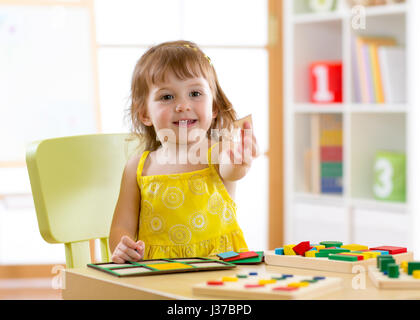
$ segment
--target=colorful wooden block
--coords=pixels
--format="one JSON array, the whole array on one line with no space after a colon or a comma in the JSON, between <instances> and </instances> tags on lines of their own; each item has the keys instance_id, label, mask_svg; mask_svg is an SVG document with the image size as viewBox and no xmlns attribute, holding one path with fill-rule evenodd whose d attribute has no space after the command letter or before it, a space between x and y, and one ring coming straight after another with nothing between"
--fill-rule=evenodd
<instances>
[{"instance_id":1,"label":"colorful wooden block","mask_svg":"<svg viewBox=\"0 0 420 320\"><path fill-rule=\"evenodd\" d=\"M161 264L147 264L144 266L149 267L150 267L154 269L161 270L168 270L181 269L194 268L190 265L188 265L180 263L163 263Z\"/></svg>"},{"instance_id":2,"label":"colorful wooden block","mask_svg":"<svg viewBox=\"0 0 420 320\"><path fill-rule=\"evenodd\" d=\"M350 252L343 252L338 254L341 255L356 256L358 259L358 261L365 260L365 257L361 254L354 253Z\"/></svg>"},{"instance_id":3,"label":"colorful wooden block","mask_svg":"<svg viewBox=\"0 0 420 320\"><path fill-rule=\"evenodd\" d=\"M284 255L296 255L295 250L294 252L293 247L295 247L295 245L285 245L284 248Z\"/></svg>"},{"instance_id":4,"label":"colorful wooden block","mask_svg":"<svg viewBox=\"0 0 420 320\"><path fill-rule=\"evenodd\" d=\"M380 247L370 248L370 250L375 250L386 251L390 254L396 254L405 253L407 252L407 248L403 247L389 246L382 246Z\"/></svg>"},{"instance_id":5,"label":"colorful wooden block","mask_svg":"<svg viewBox=\"0 0 420 320\"><path fill-rule=\"evenodd\" d=\"M412 275L414 279L420 279L420 270L414 270Z\"/></svg>"},{"instance_id":6,"label":"colorful wooden block","mask_svg":"<svg viewBox=\"0 0 420 320\"><path fill-rule=\"evenodd\" d=\"M358 257L356 256L348 255L334 254L330 254L328 257L329 260L349 261L358 261Z\"/></svg>"},{"instance_id":7,"label":"colorful wooden block","mask_svg":"<svg viewBox=\"0 0 420 320\"><path fill-rule=\"evenodd\" d=\"M275 254L278 255L284 255L284 248L276 248L275 250Z\"/></svg>"},{"instance_id":8,"label":"colorful wooden block","mask_svg":"<svg viewBox=\"0 0 420 320\"><path fill-rule=\"evenodd\" d=\"M349 244L345 245L342 245L341 248L343 248L348 249L352 251L367 250L369 249L368 246L356 244Z\"/></svg>"},{"instance_id":9,"label":"colorful wooden block","mask_svg":"<svg viewBox=\"0 0 420 320\"><path fill-rule=\"evenodd\" d=\"M312 258L316 257L316 253L319 251L311 250L306 252L305 253L305 257L314 257Z\"/></svg>"},{"instance_id":10,"label":"colorful wooden block","mask_svg":"<svg viewBox=\"0 0 420 320\"><path fill-rule=\"evenodd\" d=\"M400 273L399 272L399 265L395 264L389 264L387 269L389 279L390 278L398 278Z\"/></svg>"},{"instance_id":11,"label":"colorful wooden block","mask_svg":"<svg viewBox=\"0 0 420 320\"><path fill-rule=\"evenodd\" d=\"M236 277L228 277L226 276L222 278L222 281L225 282L234 282L238 281L238 278Z\"/></svg>"},{"instance_id":12,"label":"colorful wooden block","mask_svg":"<svg viewBox=\"0 0 420 320\"><path fill-rule=\"evenodd\" d=\"M408 274L411 275L412 275L414 271L419 270L420 270L420 262L416 261L412 261L414 262L408 262Z\"/></svg>"},{"instance_id":13,"label":"colorful wooden block","mask_svg":"<svg viewBox=\"0 0 420 320\"><path fill-rule=\"evenodd\" d=\"M293 251L298 255L304 256L306 251L308 251L312 248L309 241L304 241L306 242L302 242L297 245L293 247Z\"/></svg>"},{"instance_id":14,"label":"colorful wooden block","mask_svg":"<svg viewBox=\"0 0 420 320\"><path fill-rule=\"evenodd\" d=\"M238 257L239 255L239 253L232 251L227 251L229 252L220 253L216 255L223 260L227 259L228 258Z\"/></svg>"},{"instance_id":15,"label":"colorful wooden block","mask_svg":"<svg viewBox=\"0 0 420 320\"><path fill-rule=\"evenodd\" d=\"M249 258L257 257L259 256L256 252L252 251L248 251L250 252L240 252L238 256L233 257L224 259L225 262L228 262L241 260Z\"/></svg>"},{"instance_id":16,"label":"colorful wooden block","mask_svg":"<svg viewBox=\"0 0 420 320\"><path fill-rule=\"evenodd\" d=\"M207 281L207 285L212 286L219 286L224 285L224 282L222 281Z\"/></svg>"},{"instance_id":17,"label":"colorful wooden block","mask_svg":"<svg viewBox=\"0 0 420 320\"><path fill-rule=\"evenodd\" d=\"M289 283L288 286L291 287L299 287L297 288L305 287L309 286L309 283L307 282L296 282L292 283Z\"/></svg>"},{"instance_id":18,"label":"colorful wooden block","mask_svg":"<svg viewBox=\"0 0 420 320\"><path fill-rule=\"evenodd\" d=\"M325 246L325 248L334 247L340 247L344 244L342 242L338 241L324 241L320 242L320 244Z\"/></svg>"},{"instance_id":19,"label":"colorful wooden block","mask_svg":"<svg viewBox=\"0 0 420 320\"><path fill-rule=\"evenodd\" d=\"M258 284L263 285L269 284L273 284L277 282L277 280L275 279L260 279L258 282Z\"/></svg>"},{"instance_id":20,"label":"colorful wooden block","mask_svg":"<svg viewBox=\"0 0 420 320\"><path fill-rule=\"evenodd\" d=\"M350 250L349 249L337 248L326 248L324 249L320 249L319 252L322 253L328 253L335 254L345 252L350 252Z\"/></svg>"}]
</instances>

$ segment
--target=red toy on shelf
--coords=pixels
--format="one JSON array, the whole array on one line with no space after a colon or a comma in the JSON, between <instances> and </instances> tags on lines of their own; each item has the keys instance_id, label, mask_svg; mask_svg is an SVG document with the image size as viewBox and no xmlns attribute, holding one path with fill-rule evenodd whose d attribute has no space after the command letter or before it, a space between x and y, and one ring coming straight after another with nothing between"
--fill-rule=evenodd
<instances>
[{"instance_id":1,"label":"red toy on shelf","mask_svg":"<svg viewBox=\"0 0 420 320\"><path fill-rule=\"evenodd\" d=\"M323 62L319 61L311 64L310 69L310 99L312 103L342 103L342 62L329 62L327 61Z\"/></svg>"}]
</instances>

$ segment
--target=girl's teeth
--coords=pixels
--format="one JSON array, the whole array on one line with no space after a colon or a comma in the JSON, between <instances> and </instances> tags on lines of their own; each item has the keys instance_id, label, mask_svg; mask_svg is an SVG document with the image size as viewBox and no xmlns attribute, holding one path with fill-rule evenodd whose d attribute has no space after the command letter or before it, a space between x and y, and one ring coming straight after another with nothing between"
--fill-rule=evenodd
<instances>
[{"instance_id":1,"label":"girl's teeth","mask_svg":"<svg viewBox=\"0 0 420 320\"><path fill-rule=\"evenodd\" d=\"M188 126L188 120L180 120L179 122L179 126L184 127Z\"/></svg>"}]
</instances>

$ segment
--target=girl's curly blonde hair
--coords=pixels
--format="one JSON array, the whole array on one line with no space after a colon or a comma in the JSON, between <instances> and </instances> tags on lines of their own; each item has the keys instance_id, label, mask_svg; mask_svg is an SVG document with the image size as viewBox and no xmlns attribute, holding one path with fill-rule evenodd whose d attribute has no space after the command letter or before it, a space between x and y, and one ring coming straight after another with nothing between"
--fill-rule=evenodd
<instances>
[{"instance_id":1,"label":"girl's curly blonde hair","mask_svg":"<svg viewBox=\"0 0 420 320\"><path fill-rule=\"evenodd\" d=\"M142 123L140 116L147 106L147 101L149 93L150 87L164 81L168 72L173 72L178 78L183 80L194 77L203 77L208 81L213 97L213 110L218 110L218 115L213 121L207 134L209 138L212 129L231 129L237 116L230 102L221 88L219 84L215 70L211 63L210 58L205 55L195 43L180 40L171 42L162 43L151 48L140 58L135 67L132 78L131 87L131 103L128 110L128 114L131 124L131 133L139 139L141 145L145 145L146 150L155 151L161 144L156 135L154 128L146 126Z\"/></svg>"}]
</instances>

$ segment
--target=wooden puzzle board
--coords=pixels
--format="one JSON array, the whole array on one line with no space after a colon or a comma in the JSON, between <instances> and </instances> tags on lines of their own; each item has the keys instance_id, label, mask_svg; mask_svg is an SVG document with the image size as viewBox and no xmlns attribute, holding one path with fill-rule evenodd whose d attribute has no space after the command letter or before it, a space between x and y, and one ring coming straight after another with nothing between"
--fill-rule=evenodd
<instances>
[{"instance_id":1,"label":"wooden puzzle board","mask_svg":"<svg viewBox=\"0 0 420 320\"><path fill-rule=\"evenodd\" d=\"M107 263L88 264L87 266L118 277L143 276L188 272L199 271L206 271L223 270L236 268L235 265L222 261L212 259L196 257L190 258L166 259L144 260L137 262L128 262L123 264Z\"/></svg>"},{"instance_id":2,"label":"wooden puzzle board","mask_svg":"<svg viewBox=\"0 0 420 320\"><path fill-rule=\"evenodd\" d=\"M290 300L295 299L309 299L341 289L342 278L325 277L321 280L317 280L313 283L309 282L306 287L299 287L288 291L288 285L292 283L294 284L308 281L312 281L316 277L310 276L288 275L288 277L281 280L277 280L273 283L266 284L262 286L252 287L258 284L260 280L266 280L276 278L282 278L283 274L265 273L259 273L255 276L247 276L247 278L238 278L236 282L228 281L223 281L223 285L210 285L206 282L193 285L193 294L197 295L219 297L256 300L261 299L267 300L280 299ZM210 279L208 280L222 281L222 279ZM240 274L247 273L243 269ZM248 288L244 286L252 285Z\"/></svg>"},{"instance_id":3,"label":"wooden puzzle board","mask_svg":"<svg viewBox=\"0 0 420 320\"><path fill-rule=\"evenodd\" d=\"M344 261L329 260L328 258L317 258L287 255L276 255L273 251L265 252L265 263L269 265L316 270L343 273L353 273L354 267L363 266L366 272L369 265L376 265L376 259L371 259L352 262ZM396 263L400 263L402 261L408 261L413 260L413 252L408 252L406 253L392 255L395 259ZM360 273L360 270L356 271Z\"/></svg>"},{"instance_id":4,"label":"wooden puzzle board","mask_svg":"<svg viewBox=\"0 0 420 320\"><path fill-rule=\"evenodd\" d=\"M380 289L420 289L420 279L416 279L406 273L400 268L400 273L399 278L394 279L390 278L382 273L376 266L369 266L368 271L369 277L375 286Z\"/></svg>"}]
</instances>

